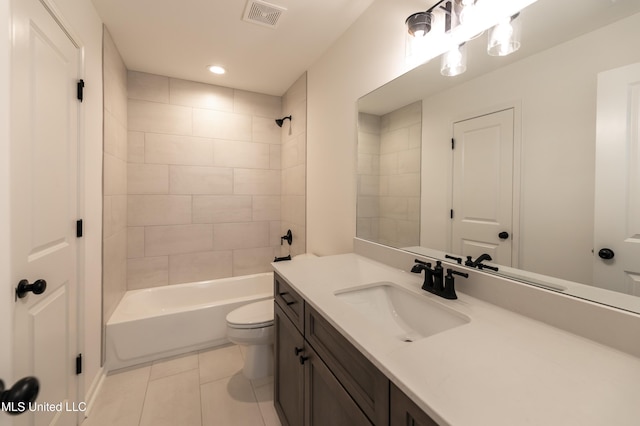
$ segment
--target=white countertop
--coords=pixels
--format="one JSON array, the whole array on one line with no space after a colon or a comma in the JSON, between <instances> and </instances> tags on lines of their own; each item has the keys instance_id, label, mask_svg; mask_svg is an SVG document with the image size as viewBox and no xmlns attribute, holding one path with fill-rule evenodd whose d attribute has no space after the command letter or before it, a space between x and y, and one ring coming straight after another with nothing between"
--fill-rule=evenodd
<instances>
[{"instance_id":1,"label":"white countertop","mask_svg":"<svg viewBox=\"0 0 640 426\"><path fill-rule=\"evenodd\" d=\"M550 326L458 292L458 299L449 301L420 290L423 277L395 269L356 254L348 254L274 263L274 269L392 381L439 424L457 426L519 425L640 426L640 359L628 354ZM333 292L381 281L389 281L450 308L470 318L470 323L409 343L381 334L361 315L335 296Z\"/></svg>"}]
</instances>

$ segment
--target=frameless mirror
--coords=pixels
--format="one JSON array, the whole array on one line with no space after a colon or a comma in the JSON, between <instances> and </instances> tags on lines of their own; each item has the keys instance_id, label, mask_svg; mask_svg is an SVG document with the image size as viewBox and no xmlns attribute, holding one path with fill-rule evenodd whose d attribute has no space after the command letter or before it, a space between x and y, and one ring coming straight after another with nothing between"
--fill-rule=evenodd
<instances>
[{"instance_id":1,"label":"frameless mirror","mask_svg":"<svg viewBox=\"0 0 640 426\"><path fill-rule=\"evenodd\" d=\"M640 51L636 45L640 35L640 2L633 0L563 1L539 0L521 12L521 49L506 57L487 56L487 34L467 42L468 71L454 78L441 76L439 58L419 66L359 100L357 237L441 259L473 257L487 252L492 258L488 272L507 275L522 281L635 312L640 312L640 217L640 146L639 137L640 105ZM411 132L420 130L420 142ZM408 119L421 111L419 120ZM401 128L405 138L393 133ZM414 195L418 178L419 198Z\"/></svg>"}]
</instances>

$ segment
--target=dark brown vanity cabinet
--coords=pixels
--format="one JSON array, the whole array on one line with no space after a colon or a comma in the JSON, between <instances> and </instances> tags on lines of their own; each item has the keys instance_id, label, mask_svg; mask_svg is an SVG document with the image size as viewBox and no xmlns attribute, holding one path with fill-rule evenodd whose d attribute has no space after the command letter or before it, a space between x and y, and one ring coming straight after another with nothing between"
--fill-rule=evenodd
<instances>
[{"instance_id":1,"label":"dark brown vanity cabinet","mask_svg":"<svg viewBox=\"0 0 640 426\"><path fill-rule=\"evenodd\" d=\"M434 421L423 411L408 397L392 383L390 385L390 426L438 426L436 422Z\"/></svg>"},{"instance_id":2,"label":"dark brown vanity cabinet","mask_svg":"<svg viewBox=\"0 0 640 426\"><path fill-rule=\"evenodd\" d=\"M390 413L389 406L395 402L390 395L390 381L374 365L280 277L274 273L274 289L275 293L274 316L275 339L274 354L274 405L283 426L333 426L388 425L393 418L415 419L415 423L390 423L396 425L436 425L422 420L426 415L415 406L416 412L409 410L407 402L413 403L396 388L396 400L402 395L406 400L391 406L403 413ZM405 411L412 416L407 417Z\"/></svg>"}]
</instances>

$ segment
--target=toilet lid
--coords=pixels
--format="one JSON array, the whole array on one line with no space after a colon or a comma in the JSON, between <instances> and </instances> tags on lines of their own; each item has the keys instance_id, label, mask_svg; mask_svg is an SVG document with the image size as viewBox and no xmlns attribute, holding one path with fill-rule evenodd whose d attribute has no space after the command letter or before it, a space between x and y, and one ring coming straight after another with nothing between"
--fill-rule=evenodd
<instances>
[{"instance_id":1,"label":"toilet lid","mask_svg":"<svg viewBox=\"0 0 640 426\"><path fill-rule=\"evenodd\" d=\"M227 315L226 320L229 325L235 328L257 328L272 325L274 320L274 303L273 298L245 305L234 310Z\"/></svg>"}]
</instances>

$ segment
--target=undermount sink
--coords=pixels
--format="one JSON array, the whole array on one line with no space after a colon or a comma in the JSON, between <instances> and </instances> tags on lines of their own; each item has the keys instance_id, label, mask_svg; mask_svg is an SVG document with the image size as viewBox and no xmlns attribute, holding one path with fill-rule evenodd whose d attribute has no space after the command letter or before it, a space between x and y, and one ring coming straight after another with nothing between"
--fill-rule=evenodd
<instances>
[{"instance_id":1,"label":"undermount sink","mask_svg":"<svg viewBox=\"0 0 640 426\"><path fill-rule=\"evenodd\" d=\"M465 315L458 313L430 300L425 296L413 293L391 282L379 282L362 287L334 292L336 297L355 309L359 313L368 319L371 325L378 328L380 332L406 342L412 342L468 323L470 319Z\"/></svg>"}]
</instances>

